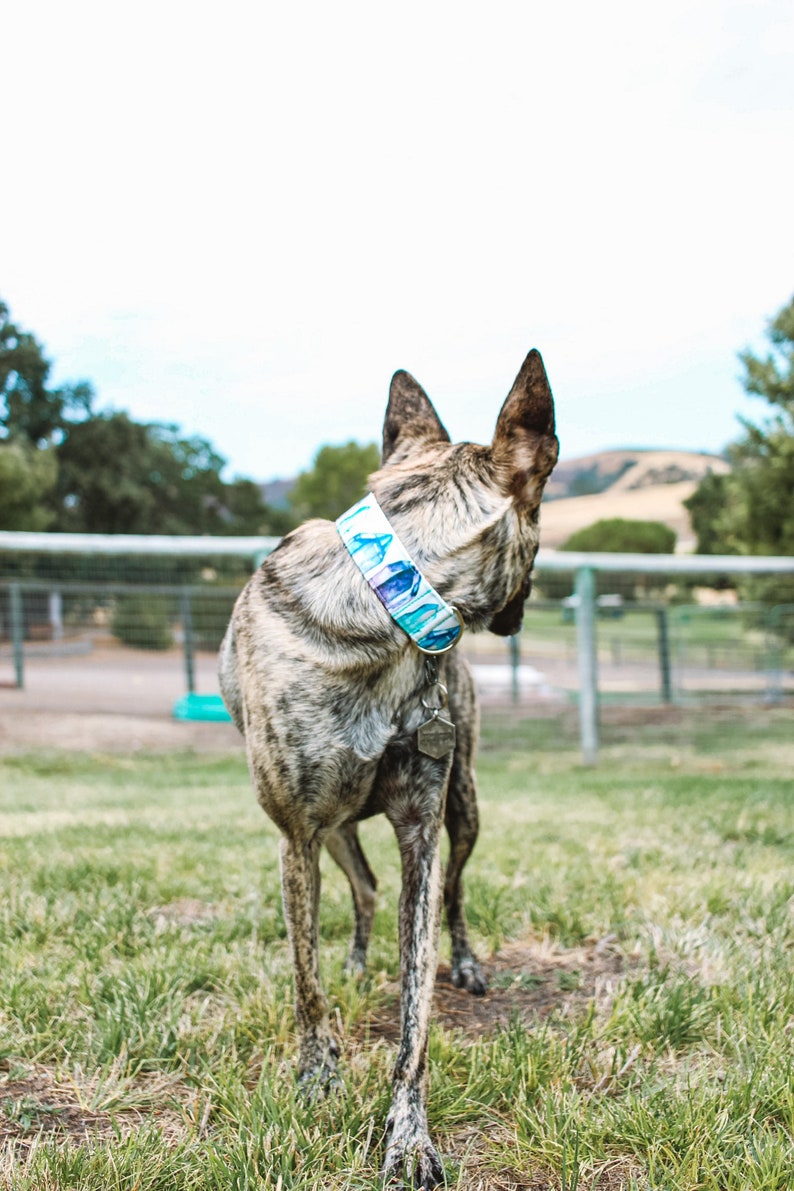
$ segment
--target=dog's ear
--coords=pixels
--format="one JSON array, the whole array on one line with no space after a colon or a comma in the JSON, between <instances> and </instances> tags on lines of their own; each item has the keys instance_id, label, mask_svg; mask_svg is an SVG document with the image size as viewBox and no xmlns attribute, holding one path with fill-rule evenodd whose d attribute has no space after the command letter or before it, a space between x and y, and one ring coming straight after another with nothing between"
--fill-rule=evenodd
<instances>
[{"instance_id":1,"label":"dog's ear","mask_svg":"<svg viewBox=\"0 0 794 1191\"><path fill-rule=\"evenodd\" d=\"M555 418L553 397L540 353L533 348L526 357L499 415L492 447L492 453L503 489L523 504L539 504L543 488L557 460L558 444L555 432Z\"/></svg>"},{"instance_id":2,"label":"dog's ear","mask_svg":"<svg viewBox=\"0 0 794 1191\"><path fill-rule=\"evenodd\" d=\"M383 427L382 463L399 451L404 457L413 446L435 442L450 442L449 435L439 419L425 391L411 375L403 370L398 370L391 380L389 399Z\"/></svg>"}]
</instances>

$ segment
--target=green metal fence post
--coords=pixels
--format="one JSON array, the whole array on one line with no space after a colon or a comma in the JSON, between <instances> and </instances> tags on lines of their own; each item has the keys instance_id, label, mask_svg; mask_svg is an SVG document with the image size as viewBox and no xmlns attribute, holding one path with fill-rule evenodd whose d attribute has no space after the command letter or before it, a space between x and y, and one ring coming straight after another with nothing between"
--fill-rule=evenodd
<instances>
[{"instance_id":1,"label":"green metal fence post","mask_svg":"<svg viewBox=\"0 0 794 1191\"><path fill-rule=\"evenodd\" d=\"M192 695L195 691L195 647L192 614L189 589L185 588L180 595L180 610L183 632L183 646L187 691Z\"/></svg>"},{"instance_id":2,"label":"green metal fence post","mask_svg":"<svg viewBox=\"0 0 794 1191\"><path fill-rule=\"evenodd\" d=\"M520 692L519 687L520 642L520 633L515 633L508 638L510 656L511 676L511 697L513 704L518 704Z\"/></svg>"},{"instance_id":3,"label":"green metal fence post","mask_svg":"<svg viewBox=\"0 0 794 1191\"><path fill-rule=\"evenodd\" d=\"M667 607L656 608L658 650L660 673L660 684L662 701L667 704L672 703L672 689Z\"/></svg>"},{"instance_id":4,"label":"green metal fence post","mask_svg":"<svg viewBox=\"0 0 794 1191\"><path fill-rule=\"evenodd\" d=\"M766 674L767 678L765 696L765 702L772 704L778 704L782 702L783 692L783 667L782 620L783 606L776 606L766 611L765 637L766 641Z\"/></svg>"},{"instance_id":5,"label":"green metal fence post","mask_svg":"<svg viewBox=\"0 0 794 1191\"><path fill-rule=\"evenodd\" d=\"M24 685L24 651L23 647L24 635L24 625L22 595L22 590L20 584L12 583L9 588L9 609L10 613L12 646L16 686L21 690Z\"/></svg>"},{"instance_id":6,"label":"green metal fence post","mask_svg":"<svg viewBox=\"0 0 794 1191\"><path fill-rule=\"evenodd\" d=\"M579 684L580 735L583 764L596 765L598 748L598 712L595 581L593 568L583 567L577 570L575 580L577 637Z\"/></svg>"}]
</instances>

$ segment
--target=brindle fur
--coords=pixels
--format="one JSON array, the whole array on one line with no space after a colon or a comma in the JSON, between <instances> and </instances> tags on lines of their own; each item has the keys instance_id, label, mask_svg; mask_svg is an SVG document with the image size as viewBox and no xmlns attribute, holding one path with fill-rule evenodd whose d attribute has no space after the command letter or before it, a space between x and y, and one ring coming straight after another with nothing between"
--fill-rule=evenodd
<instances>
[{"instance_id":1,"label":"brindle fur","mask_svg":"<svg viewBox=\"0 0 794 1191\"><path fill-rule=\"evenodd\" d=\"M483 973L468 940L460 877L479 830L472 760L478 723L470 668L456 650L439 659L440 677L449 689L449 713L458 730L454 754L437 760L418 752L415 732L428 715L421 702L428 683L425 660L373 595L331 523L314 519L287 536L258 570L239 597L221 652L221 685L225 701L245 740L252 781L261 805L279 827L283 901L294 964L296 1017L300 1036L299 1081L312 1096L335 1084L338 1054L320 981L318 952L319 852L323 843L350 879L356 925L347 964L355 971L364 971L377 884L360 846L356 822L384 812L395 829L402 861L402 891L400 900L401 1038L393 1075L393 1099L387 1125L384 1178L427 1189L444 1181L440 1159L428 1135L426 1114L427 1042L436 965L442 886L439 840L444 823L451 842L443 895L452 942L452 976L455 984L479 995L485 988ZM540 355L534 350L527 357L499 416L492 445L452 444L423 389L402 370L392 380L384 427L382 467L371 479L371 488L414 560L443 597L460 611L467 629L514 633L520 624L539 536L538 511L543 488L557 458L553 401Z\"/></svg>"}]
</instances>

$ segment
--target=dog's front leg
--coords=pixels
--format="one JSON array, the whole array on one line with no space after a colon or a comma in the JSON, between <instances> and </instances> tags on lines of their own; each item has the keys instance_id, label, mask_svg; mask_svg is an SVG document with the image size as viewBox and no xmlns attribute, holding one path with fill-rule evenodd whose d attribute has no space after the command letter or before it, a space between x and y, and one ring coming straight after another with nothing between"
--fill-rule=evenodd
<instances>
[{"instance_id":1,"label":"dog's front leg","mask_svg":"<svg viewBox=\"0 0 794 1191\"><path fill-rule=\"evenodd\" d=\"M387 1183L396 1182L414 1188L433 1188L444 1182L442 1164L428 1134L426 1113L428 1036L437 963L441 896L440 835L449 765L427 762L416 767L433 773L430 788L437 794L411 795L397 800L386 811L396 831L402 862L402 888L399 913L401 970L401 1039L393 1077L393 1098L387 1126L387 1144L383 1175ZM414 789L423 787L418 781Z\"/></svg>"},{"instance_id":2,"label":"dog's front leg","mask_svg":"<svg viewBox=\"0 0 794 1191\"><path fill-rule=\"evenodd\" d=\"M320 883L319 855L320 845L316 838L307 842L297 841L282 835L280 846L282 889L285 917L293 958L296 1018L299 1034L299 1086L309 1098L324 1095L335 1082L335 1073L339 1050L330 1030L326 1001L320 981L318 923Z\"/></svg>"}]
</instances>

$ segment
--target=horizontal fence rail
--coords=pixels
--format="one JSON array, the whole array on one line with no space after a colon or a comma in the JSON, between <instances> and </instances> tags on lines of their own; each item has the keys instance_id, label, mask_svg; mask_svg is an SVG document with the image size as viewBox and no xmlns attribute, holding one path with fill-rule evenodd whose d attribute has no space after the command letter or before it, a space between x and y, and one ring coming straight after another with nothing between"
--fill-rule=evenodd
<instances>
[{"instance_id":1,"label":"horizontal fence rail","mask_svg":"<svg viewBox=\"0 0 794 1191\"><path fill-rule=\"evenodd\" d=\"M62 533L31 533L0 531L0 551L56 554L161 555L182 555L186 556L223 555L251 558L271 552L280 541L278 537L264 536L230 537L204 536L96 534Z\"/></svg>"},{"instance_id":2,"label":"horizontal fence rail","mask_svg":"<svg viewBox=\"0 0 794 1191\"><path fill-rule=\"evenodd\" d=\"M273 536L220 537L206 536L95 534L0 531L0 556L4 552L16 553L142 555L228 556L251 558L271 552L281 540ZM568 552L541 548L536 558L537 571L574 572L585 566L601 572L621 572L687 574L794 574L794 557L727 555L692 555Z\"/></svg>"},{"instance_id":3,"label":"horizontal fence rail","mask_svg":"<svg viewBox=\"0 0 794 1191\"><path fill-rule=\"evenodd\" d=\"M740 574L794 574L794 557L722 555L691 555L567 552L540 549L536 559L536 568L540 571L574 572L585 567L600 572L691 575Z\"/></svg>"},{"instance_id":4,"label":"horizontal fence rail","mask_svg":"<svg viewBox=\"0 0 794 1191\"><path fill-rule=\"evenodd\" d=\"M528 682L543 686L520 656L527 645L553 668L571 664L564 679L565 689L575 688L583 761L595 763L599 746L599 709L604 697L615 698L628 673L663 705L690 699L699 688L759 692L772 703L789 690L794 638L794 582L790 583L791 598L774 604L761 602L709 608L682 602L680 592L670 597L664 586L678 584L685 593L697 583L718 587L753 576L785 584L794 575L794 557L607 554L540 550L535 565L536 593L528 607L528 633L509 642L510 692L514 704ZM48 641L65 649L72 637L148 649L178 649L182 652L184 687L190 695L197 690L197 654L217 648L234 601L247 576L279 543L276 537L203 537L0 533L0 652L10 653L16 687L23 688L26 654ZM498 644L477 638L465 645L476 665L486 655L492 665ZM550 599L547 589L562 587L568 594Z\"/></svg>"}]
</instances>

